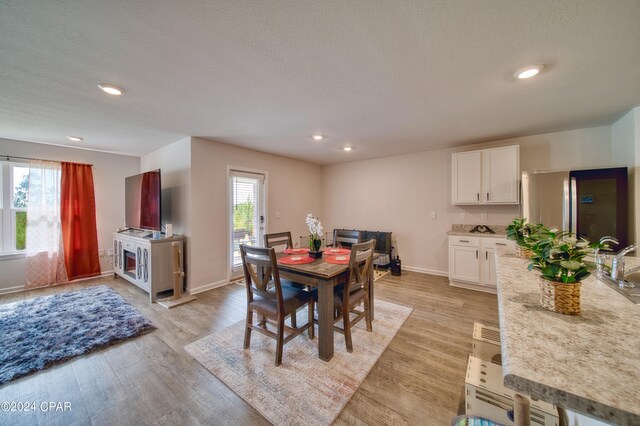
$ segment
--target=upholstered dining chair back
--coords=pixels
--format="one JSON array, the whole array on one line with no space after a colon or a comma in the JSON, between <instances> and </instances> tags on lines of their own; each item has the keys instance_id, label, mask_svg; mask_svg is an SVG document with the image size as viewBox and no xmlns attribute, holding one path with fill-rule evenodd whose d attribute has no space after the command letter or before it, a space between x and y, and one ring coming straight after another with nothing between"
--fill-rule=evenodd
<instances>
[{"instance_id":1,"label":"upholstered dining chair back","mask_svg":"<svg viewBox=\"0 0 640 426\"><path fill-rule=\"evenodd\" d=\"M264 246L267 248L274 248L276 251L276 253L280 253L286 248L293 248L291 232L287 232L273 233L264 235Z\"/></svg>"}]
</instances>

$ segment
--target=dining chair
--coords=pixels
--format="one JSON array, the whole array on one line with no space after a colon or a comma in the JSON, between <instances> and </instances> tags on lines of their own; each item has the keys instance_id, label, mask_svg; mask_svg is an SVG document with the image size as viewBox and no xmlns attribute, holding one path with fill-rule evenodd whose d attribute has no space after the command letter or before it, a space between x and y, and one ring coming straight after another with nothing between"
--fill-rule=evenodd
<instances>
[{"instance_id":1,"label":"dining chair","mask_svg":"<svg viewBox=\"0 0 640 426\"><path fill-rule=\"evenodd\" d=\"M281 252L286 248L293 248L291 232L287 231L288 232L283 232L267 234L264 235L264 246L268 248L275 248L277 253Z\"/></svg>"},{"instance_id":2,"label":"dining chair","mask_svg":"<svg viewBox=\"0 0 640 426\"><path fill-rule=\"evenodd\" d=\"M268 248L274 248L276 251L276 253L281 253L284 249L289 248L293 248L291 232L287 231L288 232L273 233L264 235L264 246ZM289 281L285 280L281 280L281 284L284 286L290 286L299 289L309 290L309 287L303 284ZM294 318L292 326L296 326L295 320Z\"/></svg>"},{"instance_id":3,"label":"dining chair","mask_svg":"<svg viewBox=\"0 0 640 426\"><path fill-rule=\"evenodd\" d=\"M362 232L356 230L334 229L333 246L339 248L343 247L350 248L353 244L358 243L362 241Z\"/></svg>"},{"instance_id":4,"label":"dining chair","mask_svg":"<svg viewBox=\"0 0 640 426\"><path fill-rule=\"evenodd\" d=\"M360 243L356 243L351 246L351 252L348 267L346 281L334 288L334 331L344 334L347 351L352 353L353 349L351 330L359 321L365 318L367 331L372 332L372 324L370 307L373 302L370 298L371 277L373 270L373 257L376 241L372 240ZM315 288L312 292L315 302L319 299ZM336 325L341 319L344 327L340 328ZM364 305L362 311L357 310L360 304ZM351 319L351 313L356 316Z\"/></svg>"},{"instance_id":5,"label":"dining chair","mask_svg":"<svg viewBox=\"0 0 640 426\"><path fill-rule=\"evenodd\" d=\"M309 338L314 339L313 315L314 309L314 300L311 293L291 287L282 286L278 269L274 248L262 248L240 245L240 250L244 272L247 295L247 312L244 345L245 350L250 347L251 331L255 330L276 340L276 348L275 365L279 366L282 362L283 345L305 331L309 329ZM295 320L297 310L307 304L309 315L307 323L301 327L296 327ZM285 326L285 318L291 316L292 327ZM253 324L254 311L261 319L257 324ZM276 327L275 332L269 329L268 324ZM289 333L288 337L283 336L285 331Z\"/></svg>"},{"instance_id":6,"label":"dining chair","mask_svg":"<svg viewBox=\"0 0 640 426\"><path fill-rule=\"evenodd\" d=\"M337 317L334 323L338 322L342 317L343 328L335 327L336 331L344 334L347 351L352 353L353 349L351 329L361 320L365 318L367 331L372 332L372 326L370 306L373 302L370 298L370 294L371 278L373 270L373 257L376 241L372 239L365 242L352 244L350 258L348 267L347 278L341 289L337 286L337 291L334 297L334 307L338 313ZM360 304L364 305L362 311L357 310ZM351 314L355 314L355 318L351 319Z\"/></svg>"}]
</instances>

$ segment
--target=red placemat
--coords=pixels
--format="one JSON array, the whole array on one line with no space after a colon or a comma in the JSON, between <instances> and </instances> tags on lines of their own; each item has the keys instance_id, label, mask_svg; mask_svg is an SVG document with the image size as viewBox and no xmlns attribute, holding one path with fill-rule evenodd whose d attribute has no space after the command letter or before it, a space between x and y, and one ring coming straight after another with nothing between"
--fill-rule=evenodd
<instances>
[{"instance_id":1,"label":"red placemat","mask_svg":"<svg viewBox=\"0 0 640 426\"><path fill-rule=\"evenodd\" d=\"M308 249L302 248L288 248L284 250L283 251L284 254L301 255L307 255L308 251Z\"/></svg>"},{"instance_id":2,"label":"red placemat","mask_svg":"<svg viewBox=\"0 0 640 426\"><path fill-rule=\"evenodd\" d=\"M315 259L310 257L307 255L303 256L290 256L282 257L277 260L278 263L285 264L293 265L300 264L305 264L312 263Z\"/></svg>"},{"instance_id":3,"label":"red placemat","mask_svg":"<svg viewBox=\"0 0 640 426\"><path fill-rule=\"evenodd\" d=\"M335 256L327 255L323 258L327 263L338 264L348 264L349 262L350 257L348 256L339 256L341 255Z\"/></svg>"},{"instance_id":4,"label":"red placemat","mask_svg":"<svg viewBox=\"0 0 640 426\"><path fill-rule=\"evenodd\" d=\"M352 252L351 251L350 249L340 248L329 248L325 249L325 254L334 255L348 255Z\"/></svg>"}]
</instances>

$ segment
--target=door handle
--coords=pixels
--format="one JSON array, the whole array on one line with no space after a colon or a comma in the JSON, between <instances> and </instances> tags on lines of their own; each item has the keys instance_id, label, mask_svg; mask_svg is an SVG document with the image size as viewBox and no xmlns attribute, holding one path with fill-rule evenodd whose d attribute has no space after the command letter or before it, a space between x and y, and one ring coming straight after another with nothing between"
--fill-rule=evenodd
<instances>
[{"instance_id":1,"label":"door handle","mask_svg":"<svg viewBox=\"0 0 640 426\"><path fill-rule=\"evenodd\" d=\"M488 260L488 253L489 252L485 251L485 260Z\"/></svg>"},{"instance_id":2,"label":"door handle","mask_svg":"<svg viewBox=\"0 0 640 426\"><path fill-rule=\"evenodd\" d=\"M462 242L467 243L471 241L467 240L464 240L460 239L459 242Z\"/></svg>"},{"instance_id":3,"label":"door handle","mask_svg":"<svg viewBox=\"0 0 640 426\"><path fill-rule=\"evenodd\" d=\"M505 246L507 245L506 243L502 243L496 242L495 245Z\"/></svg>"},{"instance_id":4,"label":"door handle","mask_svg":"<svg viewBox=\"0 0 640 426\"><path fill-rule=\"evenodd\" d=\"M478 259L479 255L479 253L477 249L476 251L476 259Z\"/></svg>"},{"instance_id":5,"label":"door handle","mask_svg":"<svg viewBox=\"0 0 640 426\"><path fill-rule=\"evenodd\" d=\"M487 191L486 196L486 200L489 201L489 194Z\"/></svg>"},{"instance_id":6,"label":"door handle","mask_svg":"<svg viewBox=\"0 0 640 426\"><path fill-rule=\"evenodd\" d=\"M479 201L479 191L477 194L477 201Z\"/></svg>"}]
</instances>

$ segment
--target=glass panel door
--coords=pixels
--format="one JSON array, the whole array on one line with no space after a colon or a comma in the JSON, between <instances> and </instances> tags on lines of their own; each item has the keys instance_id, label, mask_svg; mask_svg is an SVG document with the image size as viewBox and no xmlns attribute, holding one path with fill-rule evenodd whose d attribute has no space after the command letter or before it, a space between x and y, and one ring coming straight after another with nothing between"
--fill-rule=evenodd
<instances>
[{"instance_id":1,"label":"glass panel door","mask_svg":"<svg viewBox=\"0 0 640 426\"><path fill-rule=\"evenodd\" d=\"M240 243L252 246L263 246L263 241L265 217L264 210L264 185L265 175L235 170L231 170L229 178L230 202L229 216L230 220L230 246L231 276L237 276L243 268L239 249Z\"/></svg>"}]
</instances>

